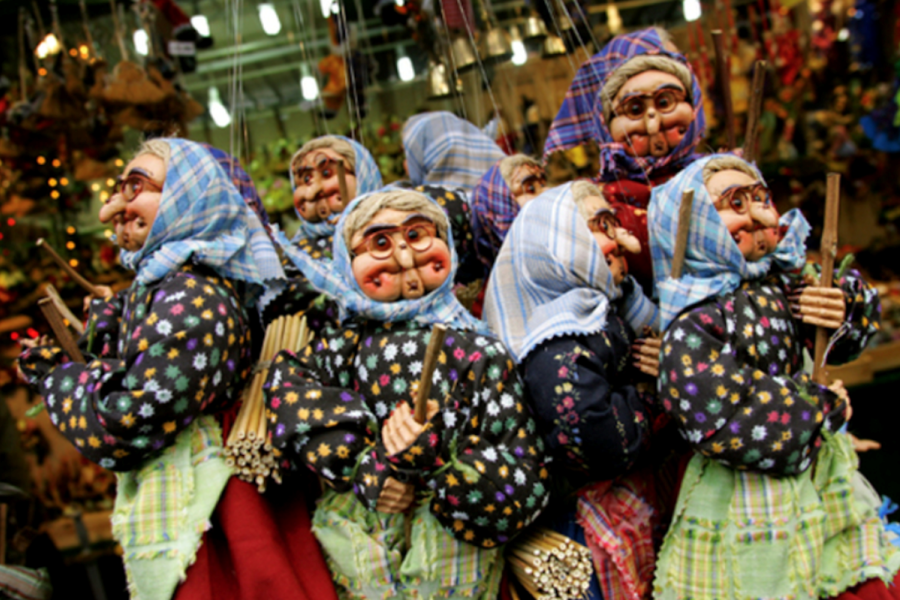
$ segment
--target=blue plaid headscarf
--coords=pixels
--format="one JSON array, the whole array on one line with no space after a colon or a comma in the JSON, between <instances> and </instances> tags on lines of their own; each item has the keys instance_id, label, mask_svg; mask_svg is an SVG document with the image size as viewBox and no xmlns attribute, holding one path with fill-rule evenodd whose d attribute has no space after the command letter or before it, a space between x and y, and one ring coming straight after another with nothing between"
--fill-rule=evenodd
<instances>
[{"instance_id":1,"label":"blue plaid headscarf","mask_svg":"<svg viewBox=\"0 0 900 600\"><path fill-rule=\"evenodd\" d=\"M516 361L520 362L543 341L567 334L593 334L605 328L610 302L622 297L622 289L615 285L604 254L579 212L569 184L546 191L523 207L508 233L492 272L485 299L484 314L492 330L506 346ZM658 310L635 282L633 293L618 306L622 316L639 333L645 325L655 326Z\"/></svg>"},{"instance_id":2,"label":"blue plaid headscarf","mask_svg":"<svg viewBox=\"0 0 900 600\"><path fill-rule=\"evenodd\" d=\"M614 39L599 52L583 63L576 73L547 135L543 156L545 163L551 154L573 148L586 143L595 138L592 121L595 111L599 111L602 101L599 97L600 90L608 75L631 57L640 53L664 53L663 42L659 36L658 30L654 27L619 36Z\"/></svg>"},{"instance_id":3,"label":"blue plaid headscarf","mask_svg":"<svg viewBox=\"0 0 900 600\"><path fill-rule=\"evenodd\" d=\"M371 299L363 293L352 272L352 258L344 240L344 229L347 217L363 202L374 194L369 194L356 198L342 213L333 237L333 258L331 262L315 260L305 252L292 245L284 246L285 252L304 274L315 289L326 294L338 303L341 323L356 316L386 322L393 322L413 320L427 325L444 324L457 330L469 330L484 334L488 333L486 325L472 316L458 301L453 291L453 283L458 264L449 221L445 221L448 245L451 255L452 268L447 278L440 287L418 299L381 302ZM404 190L410 194L421 196L423 200L439 206L437 202L425 194L411 190Z\"/></svg>"},{"instance_id":4,"label":"blue plaid headscarf","mask_svg":"<svg viewBox=\"0 0 900 600\"><path fill-rule=\"evenodd\" d=\"M695 150L705 134L705 116L702 93L698 80L686 58L682 54L669 52L661 47L655 48L640 39L636 39L632 36L620 36L613 39L601 52L610 63L599 89L591 120L591 137L598 143L600 151L599 162L598 182L612 182L621 179L630 179L652 184L658 177L676 172L699 157ZM600 92L611 74L633 58L642 55L655 55L665 57L683 64L691 74L692 83L691 98L694 114L694 119L676 148L663 157L646 156L642 157L631 156L626 153L626 144L614 142L603 114L602 103L613 99L600 98Z\"/></svg>"},{"instance_id":5,"label":"blue plaid headscarf","mask_svg":"<svg viewBox=\"0 0 900 600\"><path fill-rule=\"evenodd\" d=\"M705 157L693 163L667 183L654 188L648 211L648 226L655 282L659 293L662 329L666 328L683 310L708 298L729 293L737 289L742 281L761 278L767 274L773 265L786 270L800 269L805 263L805 242L811 227L798 209L791 210L781 217L780 224L786 231L775 252L755 262L747 262L718 213L703 181L703 168L710 161L725 154ZM688 190L694 190L689 232L683 275L678 281L670 277L682 194ZM761 174L757 171L759 181L765 183Z\"/></svg>"},{"instance_id":6,"label":"blue plaid headscarf","mask_svg":"<svg viewBox=\"0 0 900 600\"><path fill-rule=\"evenodd\" d=\"M336 135L325 136L349 142L354 151L355 157L356 193L357 197L375 191L382 187L382 177L377 164L370 152L358 142L344 136ZM295 241L306 238L313 239L333 235L336 225L325 221L314 223L308 222L294 209L300 219L300 226L293 239ZM290 179L292 191L296 188L293 177L293 168L290 168Z\"/></svg>"},{"instance_id":7,"label":"blue plaid headscarf","mask_svg":"<svg viewBox=\"0 0 900 600\"><path fill-rule=\"evenodd\" d=\"M462 188L467 194L472 191L486 171L496 162L505 157L501 148L475 125L446 111L440 111L420 114L409 118L403 127L402 138L410 180L415 185L428 184Z\"/></svg>"},{"instance_id":8,"label":"blue plaid headscarf","mask_svg":"<svg viewBox=\"0 0 900 600\"><path fill-rule=\"evenodd\" d=\"M137 272L136 281L142 284L152 283L179 269L188 262L209 266L224 278L248 282L246 302L252 306L267 283L285 277L275 249L259 219L238 191L215 157L198 143L182 139L166 138L161 140L169 145L171 153L158 211L145 244L137 252L121 251L120 256L122 265Z\"/></svg>"}]
</instances>

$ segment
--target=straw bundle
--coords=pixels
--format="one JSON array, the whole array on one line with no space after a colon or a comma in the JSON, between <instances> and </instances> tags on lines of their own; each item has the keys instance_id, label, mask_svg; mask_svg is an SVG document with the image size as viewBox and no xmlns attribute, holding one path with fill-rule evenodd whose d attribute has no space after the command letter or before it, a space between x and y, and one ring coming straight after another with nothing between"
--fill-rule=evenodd
<instances>
[{"instance_id":1,"label":"straw bundle","mask_svg":"<svg viewBox=\"0 0 900 600\"><path fill-rule=\"evenodd\" d=\"M166 98L166 93L151 81L142 67L130 61L124 60L116 65L111 76L107 77L104 93L104 99L108 102L132 104L151 104L159 102Z\"/></svg>"},{"instance_id":2,"label":"straw bundle","mask_svg":"<svg viewBox=\"0 0 900 600\"><path fill-rule=\"evenodd\" d=\"M546 528L538 528L524 535L507 550L506 559L515 577L525 590L536 600L549 600L553 599L572 600L584 598L588 591L593 570L590 549L561 534Z\"/></svg>"},{"instance_id":3,"label":"straw bundle","mask_svg":"<svg viewBox=\"0 0 900 600\"><path fill-rule=\"evenodd\" d=\"M266 420L266 412L263 394L263 386L268 376L271 361L278 352L284 349L295 351L308 344L312 336L308 329L305 316L297 314L290 316L283 316L270 323L267 328L260 359L255 368L253 379L244 390L243 403L226 443L226 462L235 469L240 479L257 485L260 493L265 491L267 479L271 477L277 483L282 483L278 463L278 452L269 444Z\"/></svg>"}]
</instances>

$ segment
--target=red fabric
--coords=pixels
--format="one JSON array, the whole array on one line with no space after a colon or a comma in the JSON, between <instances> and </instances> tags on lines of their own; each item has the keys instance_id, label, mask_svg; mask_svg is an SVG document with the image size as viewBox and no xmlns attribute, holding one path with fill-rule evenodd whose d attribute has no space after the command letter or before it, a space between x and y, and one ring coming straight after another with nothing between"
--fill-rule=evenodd
<instances>
[{"instance_id":1,"label":"red fabric","mask_svg":"<svg viewBox=\"0 0 900 600\"><path fill-rule=\"evenodd\" d=\"M632 275L643 289L648 297L653 285L653 271L647 225L647 210L620 201L614 196L606 196L606 190L608 186L604 186L603 192L622 227L636 237L641 246L641 252L637 254L629 253L625 255L627 261L628 273Z\"/></svg>"},{"instance_id":2,"label":"red fabric","mask_svg":"<svg viewBox=\"0 0 900 600\"><path fill-rule=\"evenodd\" d=\"M174 600L336 600L337 596L322 552L311 530L310 516L302 491L286 482L282 485L273 485L265 495L260 495L254 486L233 477L229 482L211 519L212 528L205 533L195 562L187 571L186 581L177 588Z\"/></svg>"},{"instance_id":3,"label":"red fabric","mask_svg":"<svg viewBox=\"0 0 900 600\"><path fill-rule=\"evenodd\" d=\"M870 579L849 589L836 597L835 600L900 600L900 573L898 573L890 586L886 586L880 579Z\"/></svg>"},{"instance_id":4,"label":"red fabric","mask_svg":"<svg viewBox=\"0 0 900 600\"><path fill-rule=\"evenodd\" d=\"M186 13L182 10L174 0L151 0L151 2L164 16L173 28L189 23L190 20Z\"/></svg>"},{"instance_id":5,"label":"red fabric","mask_svg":"<svg viewBox=\"0 0 900 600\"><path fill-rule=\"evenodd\" d=\"M474 20L474 13L471 0L441 0L444 15L446 24L450 29L464 29L474 30L475 25Z\"/></svg>"}]
</instances>

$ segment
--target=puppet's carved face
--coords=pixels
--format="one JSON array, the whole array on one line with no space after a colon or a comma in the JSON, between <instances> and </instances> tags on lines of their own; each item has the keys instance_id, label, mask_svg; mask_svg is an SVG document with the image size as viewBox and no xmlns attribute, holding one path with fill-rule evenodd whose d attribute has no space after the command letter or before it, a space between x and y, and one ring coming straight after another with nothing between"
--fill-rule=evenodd
<instances>
[{"instance_id":1,"label":"puppet's carved face","mask_svg":"<svg viewBox=\"0 0 900 600\"><path fill-rule=\"evenodd\" d=\"M366 296L380 302L392 302L404 299L417 299L440 287L448 277L451 269L451 254L447 243L437 235L435 224L428 217L413 211L402 211L388 208L380 211L351 237L352 259L352 269L355 279Z\"/></svg>"},{"instance_id":2,"label":"puppet's carved face","mask_svg":"<svg viewBox=\"0 0 900 600\"><path fill-rule=\"evenodd\" d=\"M529 201L541 194L546 188L546 177L544 169L540 166L529 164L523 164L514 170L507 184L509 186L512 197L521 208Z\"/></svg>"},{"instance_id":3,"label":"puppet's carved face","mask_svg":"<svg viewBox=\"0 0 900 600\"><path fill-rule=\"evenodd\" d=\"M336 222L339 215L350 200L356 196L357 180L354 173L341 155L330 148L320 148L309 152L292 165L295 189L293 195L295 207L302 218L311 223L325 221ZM348 198L341 198L337 166L337 162L344 162Z\"/></svg>"},{"instance_id":4,"label":"puppet's carved face","mask_svg":"<svg viewBox=\"0 0 900 600\"><path fill-rule=\"evenodd\" d=\"M749 261L756 261L773 251L779 241L772 236L778 236L778 213L772 204L768 191L756 178L737 170L724 170L714 174L707 183L706 187L722 220L729 231L742 254ZM770 228L776 231L767 233Z\"/></svg>"},{"instance_id":5,"label":"puppet's carved face","mask_svg":"<svg viewBox=\"0 0 900 600\"><path fill-rule=\"evenodd\" d=\"M621 284L628 272L626 252L636 254L641 252L640 241L620 225L605 199L598 196L588 196L582 201L584 212L594 215L588 220L588 227L604 254L616 285Z\"/></svg>"},{"instance_id":6,"label":"puppet's carved face","mask_svg":"<svg viewBox=\"0 0 900 600\"><path fill-rule=\"evenodd\" d=\"M633 156L647 156L662 157L674 150L684 137L694 118L693 108L687 98L690 90L686 90L678 77L662 71L648 70L632 77L626 81L613 100L613 116L608 127L615 142L624 144L626 153Z\"/></svg>"},{"instance_id":7,"label":"puppet's carved face","mask_svg":"<svg viewBox=\"0 0 900 600\"><path fill-rule=\"evenodd\" d=\"M142 248L149 234L157 214L162 194L162 189L166 174L165 162L160 158L151 154L141 154L133 159L125 168L117 183L115 192L101 209L98 216L103 223L113 222L118 245L128 251L136 251Z\"/></svg>"}]
</instances>

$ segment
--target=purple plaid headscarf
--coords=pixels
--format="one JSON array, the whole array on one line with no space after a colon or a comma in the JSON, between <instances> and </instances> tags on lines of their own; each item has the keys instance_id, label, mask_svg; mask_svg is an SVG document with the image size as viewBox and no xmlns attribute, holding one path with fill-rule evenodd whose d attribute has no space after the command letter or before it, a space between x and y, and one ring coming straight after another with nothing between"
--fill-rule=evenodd
<instances>
[{"instance_id":1,"label":"purple plaid headscarf","mask_svg":"<svg viewBox=\"0 0 900 600\"><path fill-rule=\"evenodd\" d=\"M595 138L591 123L602 85L608 75L630 57L643 52L656 53L663 51L663 43L656 28L649 28L617 37L599 52L583 63L575 75L548 133L543 156L545 163L551 154L577 147Z\"/></svg>"},{"instance_id":2,"label":"purple plaid headscarf","mask_svg":"<svg viewBox=\"0 0 900 600\"><path fill-rule=\"evenodd\" d=\"M510 188L502 176L498 160L485 174L472 193L471 199L473 232L477 257L490 269L494 262L507 233L520 209L518 204L513 197Z\"/></svg>"},{"instance_id":3,"label":"purple plaid headscarf","mask_svg":"<svg viewBox=\"0 0 900 600\"><path fill-rule=\"evenodd\" d=\"M572 83L561 108L551 127L544 153L545 159L553 152L574 147L590 140L596 141L600 149L600 168L595 182L609 182L625 179L644 181L649 184L659 177L676 172L697 158L695 150L705 133L705 116L700 85L684 55L666 50L656 28L651 28L614 38L598 53L582 66ZM602 113L600 93L608 77L629 60L639 55L659 55L678 61L690 70L693 82L691 94L695 117L680 144L669 154L663 157L634 157L626 154L624 144L614 142Z\"/></svg>"}]
</instances>

